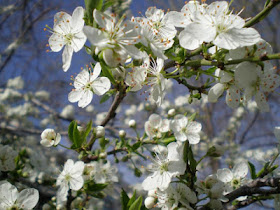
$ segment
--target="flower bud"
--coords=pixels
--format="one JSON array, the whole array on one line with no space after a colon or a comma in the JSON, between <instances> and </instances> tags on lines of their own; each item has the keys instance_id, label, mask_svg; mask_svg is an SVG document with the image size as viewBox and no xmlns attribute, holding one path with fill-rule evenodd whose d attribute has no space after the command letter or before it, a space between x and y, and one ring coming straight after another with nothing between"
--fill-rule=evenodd
<instances>
[{"instance_id":1,"label":"flower bud","mask_svg":"<svg viewBox=\"0 0 280 210\"><path fill-rule=\"evenodd\" d=\"M105 128L102 126L97 126L96 129L96 138L100 138L105 136Z\"/></svg>"},{"instance_id":2,"label":"flower bud","mask_svg":"<svg viewBox=\"0 0 280 210\"><path fill-rule=\"evenodd\" d=\"M101 159L105 159L107 157L107 153L105 152L103 152L99 154L99 156Z\"/></svg>"},{"instance_id":3,"label":"flower bud","mask_svg":"<svg viewBox=\"0 0 280 210\"><path fill-rule=\"evenodd\" d=\"M210 147L207 152L207 156L212 157L219 157L223 155L224 153L224 149L223 147L219 145L215 145L215 146Z\"/></svg>"},{"instance_id":4,"label":"flower bud","mask_svg":"<svg viewBox=\"0 0 280 210\"><path fill-rule=\"evenodd\" d=\"M170 109L168 112L168 117L174 117L176 113L176 110L174 109Z\"/></svg>"},{"instance_id":5,"label":"flower bud","mask_svg":"<svg viewBox=\"0 0 280 210\"><path fill-rule=\"evenodd\" d=\"M134 120L130 120L128 124L129 124L129 127L134 128L136 127L136 121Z\"/></svg>"},{"instance_id":6,"label":"flower bud","mask_svg":"<svg viewBox=\"0 0 280 210\"><path fill-rule=\"evenodd\" d=\"M156 191L157 190L149 190L148 193L148 197L156 197L157 196Z\"/></svg>"},{"instance_id":7,"label":"flower bud","mask_svg":"<svg viewBox=\"0 0 280 210\"><path fill-rule=\"evenodd\" d=\"M119 135L121 138L125 138L126 134L127 133L123 130L121 130L119 131Z\"/></svg>"},{"instance_id":8,"label":"flower bud","mask_svg":"<svg viewBox=\"0 0 280 210\"><path fill-rule=\"evenodd\" d=\"M146 208L149 209L153 208L155 204L155 198L153 197L147 197L144 202Z\"/></svg>"}]
</instances>

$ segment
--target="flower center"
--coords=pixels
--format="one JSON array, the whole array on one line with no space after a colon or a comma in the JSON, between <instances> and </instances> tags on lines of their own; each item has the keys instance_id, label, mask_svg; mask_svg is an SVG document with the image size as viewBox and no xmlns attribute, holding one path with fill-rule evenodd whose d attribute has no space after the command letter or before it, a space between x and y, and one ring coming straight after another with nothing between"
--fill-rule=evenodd
<instances>
[{"instance_id":1,"label":"flower center","mask_svg":"<svg viewBox=\"0 0 280 210\"><path fill-rule=\"evenodd\" d=\"M65 180L69 182L71 179L71 175L70 174L66 174L65 176Z\"/></svg>"},{"instance_id":2,"label":"flower center","mask_svg":"<svg viewBox=\"0 0 280 210\"><path fill-rule=\"evenodd\" d=\"M71 45L71 42L74 36L72 33L71 33L64 35L65 41L66 43Z\"/></svg>"},{"instance_id":3,"label":"flower center","mask_svg":"<svg viewBox=\"0 0 280 210\"><path fill-rule=\"evenodd\" d=\"M168 162L166 162L162 163L162 165L160 167L160 173L162 174L167 171L168 171Z\"/></svg>"}]
</instances>

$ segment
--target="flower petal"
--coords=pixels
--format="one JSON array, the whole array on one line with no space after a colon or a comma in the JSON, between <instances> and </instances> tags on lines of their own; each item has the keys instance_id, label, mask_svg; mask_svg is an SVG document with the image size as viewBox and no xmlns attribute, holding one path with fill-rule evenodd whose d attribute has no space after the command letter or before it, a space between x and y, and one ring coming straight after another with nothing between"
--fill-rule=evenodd
<instances>
[{"instance_id":1,"label":"flower petal","mask_svg":"<svg viewBox=\"0 0 280 210\"><path fill-rule=\"evenodd\" d=\"M67 45L66 45L62 54L62 59L63 65L62 67L65 72L68 70L71 64L72 57L73 53L73 48L71 46Z\"/></svg>"},{"instance_id":2,"label":"flower petal","mask_svg":"<svg viewBox=\"0 0 280 210\"><path fill-rule=\"evenodd\" d=\"M94 93L98 95L102 95L107 92L110 88L111 87L111 83L109 79L106 77L100 77L98 78L93 82L92 86Z\"/></svg>"},{"instance_id":3,"label":"flower petal","mask_svg":"<svg viewBox=\"0 0 280 210\"><path fill-rule=\"evenodd\" d=\"M77 90L73 90L68 94L68 98L69 102L74 103L79 101L82 96L83 92L84 91L80 90L75 89Z\"/></svg>"},{"instance_id":4,"label":"flower petal","mask_svg":"<svg viewBox=\"0 0 280 210\"><path fill-rule=\"evenodd\" d=\"M92 100L93 96L93 92L89 90L85 90L83 93L83 94L78 103L78 106L82 108L83 108L90 104Z\"/></svg>"},{"instance_id":5,"label":"flower petal","mask_svg":"<svg viewBox=\"0 0 280 210\"><path fill-rule=\"evenodd\" d=\"M237 164L233 167L232 172L233 173L234 177L243 178L248 174L248 166L246 162L241 162Z\"/></svg>"},{"instance_id":6,"label":"flower petal","mask_svg":"<svg viewBox=\"0 0 280 210\"><path fill-rule=\"evenodd\" d=\"M18 204L19 207L23 209L33 209L35 207L39 200L39 194L38 190L32 188L30 189L25 189L20 192L17 200Z\"/></svg>"},{"instance_id":7,"label":"flower petal","mask_svg":"<svg viewBox=\"0 0 280 210\"><path fill-rule=\"evenodd\" d=\"M84 10L81 6L77 7L73 12L72 17L72 33L77 33L81 31L82 31L84 24Z\"/></svg>"},{"instance_id":8,"label":"flower petal","mask_svg":"<svg viewBox=\"0 0 280 210\"><path fill-rule=\"evenodd\" d=\"M218 179L223 182L226 183L230 182L233 178L233 173L231 172L232 171L226 168L223 169L218 169L217 174Z\"/></svg>"}]
</instances>

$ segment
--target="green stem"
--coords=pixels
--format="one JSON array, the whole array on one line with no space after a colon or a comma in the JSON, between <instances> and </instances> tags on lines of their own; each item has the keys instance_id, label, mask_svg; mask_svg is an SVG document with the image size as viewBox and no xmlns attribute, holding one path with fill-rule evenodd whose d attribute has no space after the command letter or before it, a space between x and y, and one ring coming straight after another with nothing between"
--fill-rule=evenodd
<instances>
[{"instance_id":1,"label":"green stem","mask_svg":"<svg viewBox=\"0 0 280 210\"><path fill-rule=\"evenodd\" d=\"M262 20L269 14L272 9L280 3L280 1L278 0L271 0L271 2L259 13L245 24L244 27L250 27L254 25Z\"/></svg>"},{"instance_id":2,"label":"green stem","mask_svg":"<svg viewBox=\"0 0 280 210\"><path fill-rule=\"evenodd\" d=\"M72 149L63 145L59 143L58 145L62 147L67 149L72 150Z\"/></svg>"},{"instance_id":3,"label":"green stem","mask_svg":"<svg viewBox=\"0 0 280 210\"><path fill-rule=\"evenodd\" d=\"M207 157L207 153L206 155L202 156L197 163L198 166L202 160Z\"/></svg>"}]
</instances>

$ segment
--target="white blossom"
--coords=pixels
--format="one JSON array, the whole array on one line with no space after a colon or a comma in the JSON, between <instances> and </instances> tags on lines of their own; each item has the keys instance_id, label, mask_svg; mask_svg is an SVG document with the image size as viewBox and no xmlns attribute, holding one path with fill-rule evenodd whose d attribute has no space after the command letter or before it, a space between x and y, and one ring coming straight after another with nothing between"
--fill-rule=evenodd
<instances>
[{"instance_id":1,"label":"white blossom","mask_svg":"<svg viewBox=\"0 0 280 210\"><path fill-rule=\"evenodd\" d=\"M158 138L162 137L161 136L161 133L168 132L169 128L169 120L166 119L162 120L162 119L159 115L155 114L152 114L147 122L145 122L145 131L147 134L151 139L155 137Z\"/></svg>"},{"instance_id":2,"label":"white blossom","mask_svg":"<svg viewBox=\"0 0 280 210\"><path fill-rule=\"evenodd\" d=\"M18 155L18 153L11 147L7 145L0 145L0 171L11 171L15 169L16 168L15 159Z\"/></svg>"},{"instance_id":3,"label":"white blossom","mask_svg":"<svg viewBox=\"0 0 280 210\"><path fill-rule=\"evenodd\" d=\"M193 17L193 21L189 24L186 25L184 30L179 34L180 45L185 48L189 50L193 50L197 48L204 42L211 42L218 47L230 50L231 49L235 49L239 47L245 46L249 46L257 43L260 39L260 35L255 29L251 28L243 28L245 24L245 20L238 16L233 14L229 9L229 4L225 1L220 1L218 2L214 2L207 6L203 11L199 10L195 11Z\"/></svg>"},{"instance_id":4,"label":"white blossom","mask_svg":"<svg viewBox=\"0 0 280 210\"><path fill-rule=\"evenodd\" d=\"M97 77L100 75L101 71L101 67L100 63L97 63L94 68L93 72L91 74L90 69L83 69L76 77L74 81L74 85L75 89L70 92L68 96L68 100L73 103L78 101L78 106L83 108L87 106L91 101L93 97L93 93L94 93L100 96L107 92L110 89L111 85L110 80L106 77Z\"/></svg>"},{"instance_id":5,"label":"white blossom","mask_svg":"<svg viewBox=\"0 0 280 210\"><path fill-rule=\"evenodd\" d=\"M119 64L124 64L127 59L128 55L135 59L142 59L143 55L141 51L133 45L138 43L140 37L136 30L136 25L130 21L123 22L123 18L117 21L114 14L109 15L101 12L95 9L93 12L94 19L102 30L89 26L85 26L83 30L92 45L96 46L96 53L102 51L104 60L108 66L115 67Z\"/></svg>"},{"instance_id":6,"label":"white blossom","mask_svg":"<svg viewBox=\"0 0 280 210\"><path fill-rule=\"evenodd\" d=\"M46 147L57 146L61 140L61 136L58 132L57 134L53 129L46 129L42 132L41 137L41 139L40 143L44 146Z\"/></svg>"},{"instance_id":7,"label":"white blossom","mask_svg":"<svg viewBox=\"0 0 280 210\"><path fill-rule=\"evenodd\" d=\"M168 150L168 154L160 154L156 153L156 155L155 159L152 159L153 162L151 166L151 170L153 174L149 176L143 181L142 186L145 191L152 190L159 188L162 191L167 189L170 183L172 178L178 175L182 175L185 171L186 167L186 165L182 157L182 150L176 142L171 142L173 143L168 144L167 148Z\"/></svg>"},{"instance_id":8,"label":"white blossom","mask_svg":"<svg viewBox=\"0 0 280 210\"><path fill-rule=\"evenodd\" d=\"M84 169L84 163L81 161L77 161L75 164L72 159L68 159L65 164L63 170L57 179L56 184L59 188L58 193L57 191L57 196L59 200L64 201L67 199L68 190L71 189L76 191L82 188L84 183L84 180L82 176Z\"/></svg>"},{"instance_id":9,"label":"white blossom","mask_svg":"<svg viewBox=\"0 0 280 210\"><path fill-rule=\"evenodd\" d=\"M84 26L84 9L81 7L77 7L73 12L72 16L64 12L60 12L55 14L54 19L54 26L52 31L53 33L49 40L49 46L53 52L57 52L61 50L65 46L62 56L63 66L63 70L66 71L68 70L71 64L72 57L73 51L76 52L80 51L83 47L86 41L86 37L82 30Z\"/></svg>"},{"instance_id":10,"label":"white blossom","mask_svg":"<svg viewBox=\"0 0 280 210\"><path fill-rule=\"evenodd\" d=\"M25 189L20 192L18 192L17 188L6 181L2 181L1 183L0 181L0 209L18 209L29 210L33 209L37 205L39 198L39 193L37 189L31 188Z\"/></svg>"},{"instance_id":11,"label":"white blossom","mask_svg":"<svg viewBox=\"0 0 280 210\"><path fill-rule=\"evenodd\" d=\"M240 187L242 183L248 172L248 167L247 163L241 162L234 166L232 170L226 168L222 169L218 169L217 174L218 179L223 182L227 184L229 184L229 188L226 190L232 191L232 190Z\"/></svg>"},{"instance_id":12,"label":"white blossom","mask_svg":"<svg viewBox=\"0 0 280 210\"><path fill-rule=\"evenodd\" d=\"M199 143L200 139L200 137L199 132L200 132L202 127L200 123L193 121L189 122L187 117L186 117L183 115L180 114L175 116L174 120L171 121L170 126L171 129L174 133L176 140L180 141L184 141L188 140L190 144L195 144Z\"/></svg>"}]
</instances>

